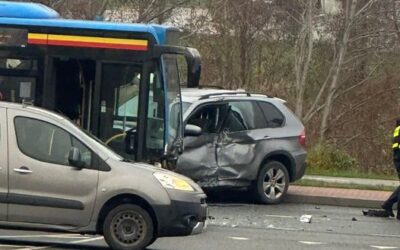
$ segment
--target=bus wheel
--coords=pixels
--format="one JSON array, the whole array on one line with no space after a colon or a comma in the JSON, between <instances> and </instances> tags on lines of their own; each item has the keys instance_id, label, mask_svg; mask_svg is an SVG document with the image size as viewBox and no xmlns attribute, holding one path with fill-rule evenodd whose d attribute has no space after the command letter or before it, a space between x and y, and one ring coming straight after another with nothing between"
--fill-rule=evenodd
<instances>
[{"instance_id":1,"label":"bus wheel","mask_svg":"<svg viewBox=\"0 0 400 250\"><path fill-rule=\"evenodd\" d=\"M103 224L103 229L104 237L107 243L112 249L119 250L130 250L143 249L150 243L154 236L153 233L153 225L152 220L147 211L136 205L128 204L124 204L116 207L109 212Z\"/></svg>"}]
</instances>

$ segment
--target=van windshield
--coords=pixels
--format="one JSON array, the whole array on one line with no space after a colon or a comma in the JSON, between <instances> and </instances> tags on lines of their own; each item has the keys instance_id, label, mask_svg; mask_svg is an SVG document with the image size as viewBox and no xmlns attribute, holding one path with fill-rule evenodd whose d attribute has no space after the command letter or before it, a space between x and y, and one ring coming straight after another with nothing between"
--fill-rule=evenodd
<instances>
[{"instance_id":1,"label":"van windshield","mask_svg":"<svg viewBox=\"0 0 400 250\"><path fill-rule=\"evenodd\" d=\"M76 125L76 124L66 117L64 116L63 118L69 122L77 129L85 134L88 138L89 139L96 142L96 144L100 147L102 151L106 153L108 157L112 158L116 160L122 161L123 159L123 157L119 155L115 152L108 146L102 141L93 135L88 131L87 131Z\"/></svg>"}]
</instances>

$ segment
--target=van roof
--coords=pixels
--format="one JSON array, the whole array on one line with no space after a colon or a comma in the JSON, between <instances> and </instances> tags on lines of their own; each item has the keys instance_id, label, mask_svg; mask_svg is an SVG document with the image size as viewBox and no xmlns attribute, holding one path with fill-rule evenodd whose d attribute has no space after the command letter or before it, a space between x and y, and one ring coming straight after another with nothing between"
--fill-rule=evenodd
<instances>
[{"instance_id":1,"label":"van roof","mask_svg":"<svg viewBox=\"0 0 400 250\"><path fill-rule=\"evenodd\" d=\"M16 103L0 101L0 108L4 108L17 110L33 112L37 114L46 115L44 116L58 120L64 120L67 118L62 115L45 109L36 107L35 106L18 103Z\"/></svg>"}]
</instances>

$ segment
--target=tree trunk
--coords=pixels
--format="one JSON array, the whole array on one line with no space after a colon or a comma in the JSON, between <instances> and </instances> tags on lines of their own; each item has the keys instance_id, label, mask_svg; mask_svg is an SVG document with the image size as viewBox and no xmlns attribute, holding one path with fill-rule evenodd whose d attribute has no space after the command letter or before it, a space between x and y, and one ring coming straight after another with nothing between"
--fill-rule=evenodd
<instances>
[{"instance_id":1,"label":"tree trunk","mask_svg":"<svg viewBox=\"0 0 400 250\"><path fill-rule=\"evenodd\" d=\"M331 83L323 110L320 129L320 139L319 137L320 142L324 141L328 127L329 118L332 108L333 104L333 100L338 87L338 82L339 76L343 63L347 50L348 41L350 36L352 25L354 19L357 3L358 0L347 0L346 5L351 7L346 9L347 13L343 35L342 40L339 46L339 51L337 57L337 63L334 67L334 73L332 77Z\"/></svg>"},{"instance_id":2,"label":"tree trunk","mask_svg":"<svg viewBox=\"0 0 400 250\"><path fill-rule=\"evenodd\" d=\"M296 73L296 104L295 113L299 118L303 118L303 110L304 96L306 84L306 81L312 56L313 48L313 0L308 0L307 8L306 13L306 17L304 23L304 29L305 34L300 34L298 42L299 42L299 53L298 58L296 61L295 69ZM308 39L307 44L306 41L307 37ZM306 59L305 56L306 52L307 54Z\"/></svg>"}]
</instances>

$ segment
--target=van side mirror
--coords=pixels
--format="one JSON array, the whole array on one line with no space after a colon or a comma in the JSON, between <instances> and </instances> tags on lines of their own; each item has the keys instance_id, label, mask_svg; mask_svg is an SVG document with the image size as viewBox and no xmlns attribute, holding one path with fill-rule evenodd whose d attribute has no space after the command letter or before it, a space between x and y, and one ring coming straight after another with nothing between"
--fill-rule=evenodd
<instances>
[{"instance_id":1,"label":"van side mirror","mask_svg":"<svg viewBox=\"0 0 400 250\"><path fill-rule=\"evenodd\" d=\"M184 135L187 136L200 136L202 133L202 129L198 126L190 124L188 124L185 126Z\"/></svg>"},{"instance_id":2,"label":"van side mirror","mask_svg":"<svg viewBox=\"0 0 400 250\"><path fill-rule=\"evenodd\" d=\"M79 168L83 168L84 164L81 159L81 153L79 149L75 147L72 147L69 152L68 159L69 164L74 167Z\"/></svg>"},{"instance_id":3,"label":"van side mirror","mask_svg":"<svg viewBox=\"0 0 400 250\"><path fill-rule=\"evenodd\" d=\"M136 146L135 148L137 138L136 134L136 130L128 130L125 137L125 152L128 154L135 154L136 152Z\"/></svg>"}]
</instances>

